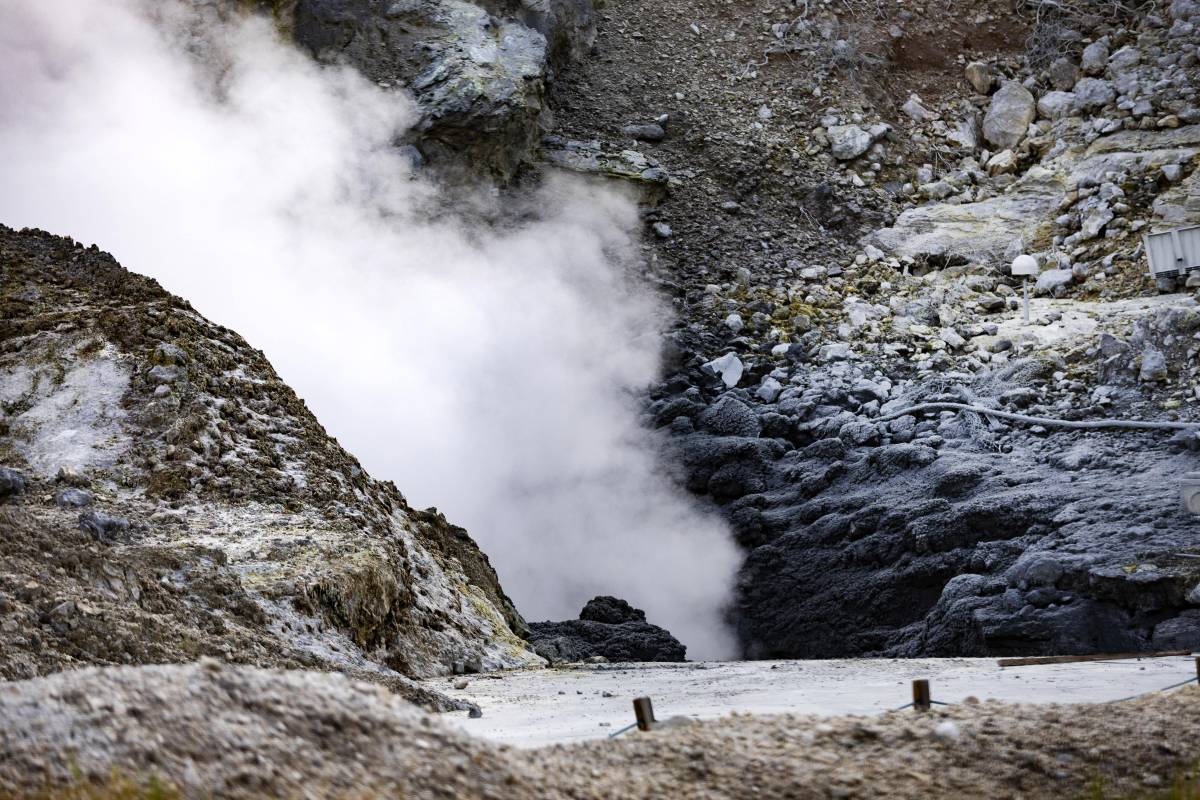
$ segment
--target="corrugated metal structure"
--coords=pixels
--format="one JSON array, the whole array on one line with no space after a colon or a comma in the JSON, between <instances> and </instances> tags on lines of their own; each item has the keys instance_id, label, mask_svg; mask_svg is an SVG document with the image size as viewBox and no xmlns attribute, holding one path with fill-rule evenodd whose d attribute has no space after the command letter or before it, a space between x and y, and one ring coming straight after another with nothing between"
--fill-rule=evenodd
<instances>
[{"instance_id":1,"label":"corrugated metal structure","mask_svg":"<svg viewBox=\"0 0 1200 800\"><path fill-rule=\"evenodd\" d=\"M1145 235L1143 239L1151 276L1177 275L1181 276L1195 270L1200 270L1200 226L1190 226Z\"/></svg>"}]
</instances>

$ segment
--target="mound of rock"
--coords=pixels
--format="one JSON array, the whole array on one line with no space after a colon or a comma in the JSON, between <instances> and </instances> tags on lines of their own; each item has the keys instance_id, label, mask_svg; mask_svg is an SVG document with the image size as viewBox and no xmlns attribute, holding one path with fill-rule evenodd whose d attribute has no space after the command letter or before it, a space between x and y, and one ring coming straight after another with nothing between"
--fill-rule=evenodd
<instances>
[{"instance_id":1,"label":"mound of rock","mask_svg":"<svg viewBox=\"0 0 1200 800\"><path fill-rule=\"evenodd\" d=\"M41 232L0 228L0 502L0 677L15 679L86 665L180 662L205 656L258 665L341 670L403 688L406 679L451 672L458 661L489 669L543 663L518 636L525 626L483 554L467 534L435 511L413 510L393 484L375 481L335 442L261 354L235 333L210 322L149 279L125 271L105 252Z\"/></svg>"},{"instance_id":2,"label":"mound of rock","mask_svg":"<svg viewBox=\"0 0 1200 800\"><path fill-rule=\"evenodd\" d=\"M529 640L537 653L552 662L576 662L601 657L612 662L663 661L679 662L685 660L686 648L666 630L647 622L645 613L623 600L608 596L598 596L587 603L576 621L530 623Z\"/></svg>"}]
</instances>

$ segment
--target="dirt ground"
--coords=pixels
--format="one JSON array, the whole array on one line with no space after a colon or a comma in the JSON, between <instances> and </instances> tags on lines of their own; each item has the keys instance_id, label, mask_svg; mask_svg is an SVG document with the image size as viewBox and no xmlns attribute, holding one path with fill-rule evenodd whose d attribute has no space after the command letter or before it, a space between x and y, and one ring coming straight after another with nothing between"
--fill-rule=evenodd
<instances>
[{"instance_id":1,"label":"dirt ground","mask_svg":"<svg viewBox=\"0 0 1200 800\"><path fill-rule=\"evenodd\" d=\"M879 715L839 717L733 715L595 742L525 751L468 737L379 688L331 674L267 671L206 661L196 665L82 670L2 686L0 701L0 797L221 797L575 798L650 797L727 798L934 797L1041 798L1154 796L1189 778L1200 750L1188 733L1200 723L1200 691L1193 687L1120 704L1022 706L972 700L924 713L901 711Z\"/></svg>"}]
</instances>

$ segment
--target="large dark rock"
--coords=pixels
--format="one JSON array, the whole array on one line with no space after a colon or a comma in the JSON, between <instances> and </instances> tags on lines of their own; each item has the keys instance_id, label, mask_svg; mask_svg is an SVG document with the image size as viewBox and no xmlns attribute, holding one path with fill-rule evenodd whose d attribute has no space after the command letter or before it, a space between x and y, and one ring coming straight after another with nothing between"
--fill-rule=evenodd
<instances>
[{"instance_id":1,"label":"large dark rock","mask_svg":"<svg viewBox=\"0 0 1200 800\"><path fill-rule=\"evenodd\" d=\"M686 648L666 630L647 622L643 611L618 598L600 595L588 602L576 621L530 623L529 640L538 654L553 662L576 662L600 656L611 662L685 661Z\"/></svg>"}]
</instances>

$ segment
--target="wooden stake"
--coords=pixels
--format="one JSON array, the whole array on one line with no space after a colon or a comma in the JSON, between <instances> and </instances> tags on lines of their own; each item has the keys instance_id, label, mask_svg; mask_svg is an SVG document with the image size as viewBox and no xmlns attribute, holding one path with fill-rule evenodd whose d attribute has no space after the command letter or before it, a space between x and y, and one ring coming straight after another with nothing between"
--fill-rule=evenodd
<instances>
[{"instance_id":1,"label":"wooden stake","mask_svg":"<svg viewBox=\"0 0 1200 800\"><path fill-rule=\"evenodd\" d=\"M652 729L656 722L653 711L651 699L648 697L640 697L633 700L633 703L638 729L642 731L648 731Z\"/></svg>"},{"instance_id":2,"label":"wooden stake","mask_svg":"<svg viewBox=\"0 0 1200 800\"><path fill-rule=\"evenodd\" d=\"M1195 657L1197 676L1198 682L1200 682L1200 657Z\"/></svg>"},{"instance_id":3,"label":"wooden stake","mask_svg":"<svg viewBox=\"0 0 1200 800\"><path fill-rule=\"evenodd\" d=\"M931 699L930 685L928 679L917 679L912 681L913 701L913 706L916 711L926 711L930 710L932 704Z\"/></svg>"}]
</instances>

